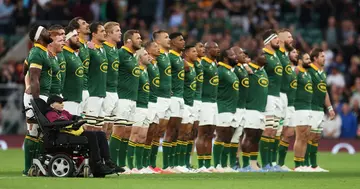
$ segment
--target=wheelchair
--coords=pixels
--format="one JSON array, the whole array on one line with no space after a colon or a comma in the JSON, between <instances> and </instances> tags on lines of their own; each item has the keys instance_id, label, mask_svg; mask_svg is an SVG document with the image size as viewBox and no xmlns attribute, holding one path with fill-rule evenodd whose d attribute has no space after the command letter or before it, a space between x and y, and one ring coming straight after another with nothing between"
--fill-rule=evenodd
<instances>
[{"instance_id":1,"label":"wheelchair","mask_svg":"<svg viewBox=\"0 0 360 189\"><path fill-rule=\"evenodd\" d=\"M64 177L90 177L89 150L87 146L88 142L87 138L84 136L76 136L60 132L61 129L74 123L81 125L87 122L85 121L81 121L79 122L75 120L71 121L63 121L50 123L45 116L50 107L46 102L41 99L32 99L31 102L32 107L24 111L32 110L34 113L34 117L39 126L39 133L41 133L43 141L43 148L36 158L33 159L33 163L29 170L28 175L31 176L41 176Z\"/></svg>"}]
</instances>

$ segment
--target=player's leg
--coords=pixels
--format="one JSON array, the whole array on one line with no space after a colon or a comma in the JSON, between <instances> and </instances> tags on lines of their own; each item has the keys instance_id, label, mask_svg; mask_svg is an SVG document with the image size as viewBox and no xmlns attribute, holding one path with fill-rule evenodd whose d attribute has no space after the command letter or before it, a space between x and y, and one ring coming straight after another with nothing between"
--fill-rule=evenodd
<instances>
[{"instance_id":1,"label":"player's leg","mask_svg":"<svg viewBox=\"0 0 360 189\"><path fill-rule=\"evenodd\" d=\"M236 127L235 129L234 124L231 124L231 127L228 128L226 134L225 138L224 139L224 147L221 156L221 166L224 170L224 172L232 172L233 170L228 166L228 162L230 153L231 143L232 135L233 137ZM236 154L235 155L236 157Z\"/></svg>"},{"instance_id":2,"label":"player's leg","mask_svg":"<svg viewBox=\"0 0 360 189\"><path fill-rule=\"evenodd\" d=\"M261 137L259 145L260 151L261 160L262 164L262 167L270 166L270 163L272 162L269 161L271 145L272 145L272 136L274 121L274 116L270 116L268 115L265 117L266 121L266 125Z\"/></svg>"},{"instance_id":3,"label":"player's leg","mask_svg":"<svg viewBox=\"0 0 360 189\"><path fill-rule=\"evenodd\" d=\"M135 149L137 148L138 142L138 136L140 132L141 128L142 127L133 125L131 130L131 134L129 140L127 148L127 154L126 152L127 158L127 165L130 170L131 170L136 167L134 165Z\"/></svg>"},{"instance_id":4,"label":"player's leg","mask_svg":"<svg viewBox=\"0 0 360 189\"><path fill-rule=\"evenodd\" d=\"M287 170L289 171L290 169L284 165L287 153L290 140L294 135L296 126L294 123L293 117L295 112L295 109L292 105L291 107L287 107L287 109L286 116L284 121L284 125L281 136L281 140L279 144L279 158L278 162L279 166L281 166L283 170Z\"/></svg>"},{"instance_id":5,"label":"player's leg","mask_svg":"<svg viewBox=\"0 0 360 189\"><path fill-rule=\"evenodd\" d=\"M211 166L212 152L212 148L213 146L212 141L214 137L214 132L216 127L218 116L218 111L217 104L215 103L202 103L200 125L205 125L206 128L205 133L205 139L204 144L205 152L204 161L205 167L211 171L217 171L212 167Z\"/></svg>"},{"instance_id":6,"label":"player's leg","mask_svg":"<svg viewBox=\"0 0 360 189\"><path fill-rule=\"evenodd\" d=\"M138 134L137 143L137 145L135 151L135 158L136 156L135 162L136 168L139 170L144 168L147 168L147 166L145 167L143 164L144 147L145 145L147 134L149 126L149 122L147 116L148 112L147 109L142 109L144 116L145 114L145 118L143 121L142 128L141 126Z\"/></svg>"},{"instance_id":7,"label":"player's leg","mask_svg":"<svg viewBox=\"0 0 360 189\"><path fill-rule=\"evenodd\" d=\"M151 149L152 146L151 146L153 138L154 135L156 130L157 124L155 123L151 123L147 131L146 138L146 140L144 144L143 162L143 166L146 167L152 166L150 161ZM157 155L157 151L156 149L156 153L155 158L156 156ZM152 168L155 168L156 166L156 162L155 163L155 167ZM156 160L156 158L155 159Z\"/></svg>"},{"instance_id":8,"label":"player's leg","mask_svg":"<svg viewBox=\"0 0 360 189\"><path fill-rule=\"evenodd\" d=\"M152 146L152 150L150 160L152 162L156 161L156 159L154 160L155 156L154 155L158 153L154 151L158 149L158 147L160 143L160 138L164 136L170 117L170 104L171 102L169 98L164 98L158 97L157 105L159 118L159 124L157 130L156 128L156 133L153 138ZM162 144L163 154L163 169L167 169L169 166L170 161L170 157L172 150L172 145L171 141L169 141L163 140Z\"/></svg>"},{"instance_id":9,"label":"player's leg","mask_svg":"<svg viewBox=\"0 0 360 189\"><path fill-rule=\"evenodd\" d=\"M297 168L303 165L301 164L303 163L306 150L307 143L310 131L310 127L306 125L300 125L296 126L296 136L294 146L294 154L295 170L296 172L296 168Z\"/></svg>"},{"instance_id":10,"label":"player's leg","mask_svg":"<svg viewBox=\"0 0 360 189\"><path fill-rule=\"evenodd\" d=\"M179 165L181 170L186 172L190 171L186 168L186 163L185 159L187 154L187 151L188 143L190 139L192 133L192 129L193 125L192 126L193 120L193 116L192 112L193 110L191 106L185 105L185 106L182 118L183 116L183 118L181 122L181 126L179 128L178 132L177 149L177 153L179 157Z\"/></svg>"},{"instance_id":11,"label":"player's leg","mask_svg":"<svg viewBox=\"0 0 360 189\"><path fill-rule=\"evenodd\" d=\"M234 169L235 168L235 169L239 168L240 164L237 166L239 166L239 167L235 167L238 165L235 165L240 162L238 160L238 152L240 144L241 138L240 140L242 133L243 135L243 126L240 126L236 128L230 142L229 153L229 157L230 167Z\"/></svg>"}]
</instances>

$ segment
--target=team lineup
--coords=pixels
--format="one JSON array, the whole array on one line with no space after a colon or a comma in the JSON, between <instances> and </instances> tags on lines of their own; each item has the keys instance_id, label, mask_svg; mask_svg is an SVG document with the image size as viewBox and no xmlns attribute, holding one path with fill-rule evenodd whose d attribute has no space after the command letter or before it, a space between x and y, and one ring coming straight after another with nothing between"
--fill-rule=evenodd
<instances>
[{"instance_id":1,"label":"team lineup","mask_svg":"<svg viewBox=\"0 0 360 189\"><path fill-rule=\"evenodd\" d=\"M262 38L264 47L257 56L250 57L243 47L234 46L228 49L220 49L216 42L210 41L204 43L186 44L184 34L176 32L168 34L164 29L153 32L151 41L143 42L139 30L127 30L123 35L119 23L115 22L100 23L96 22L89 24L82 18L76 17L69 22L68 26L53 25L47 29L41 26L35 26L30 31L29 36L34 45L24 63L25 84L24 103L25 108L30 106L30 99L41 99L45 101L55 96L61 97L64 101L61 106L72 115L80 116L88 122L82 128L87 131L98 132L104 131L108 140L110 157L99 165L104 171L109 168L125 174L182 173L265 172L329 172L319 166L317 160L317 149L321 137L322 127L325 111L332 120L335 116L327 90L326 75L324 71L325 55L323 49L315 48L310 52L299 53L293 46L292 35L288 29L264 31ZM28 131L24 141L25 163L23 174L27 175L33 159L41 150L42 137L32 112L26 112ZM290 141L295 136L294 151L294 166L284 165ZM156 164L159 146L162 146L162 167ZM195 148L197 153L198 167L192 165L191 158ZM119 49L116 45L122 41L124 45Z\"/></svg>"}]
</instances>

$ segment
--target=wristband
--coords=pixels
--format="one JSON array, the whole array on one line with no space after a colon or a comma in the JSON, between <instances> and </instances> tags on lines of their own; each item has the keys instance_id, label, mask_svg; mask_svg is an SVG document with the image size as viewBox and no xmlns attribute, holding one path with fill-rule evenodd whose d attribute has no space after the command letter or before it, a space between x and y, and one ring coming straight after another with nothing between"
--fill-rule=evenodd
<instances>
[{"instance_id":1,"label":"wristband","mask_svg":"<svg viewBox=\"0 0 360 189\"><path fill-rule=\"evenodd\" d=\"M326 108L329 110L327 111L332 111L334 109L332 108L334 107L330 106Z\"/></svg>"}]
</instances>

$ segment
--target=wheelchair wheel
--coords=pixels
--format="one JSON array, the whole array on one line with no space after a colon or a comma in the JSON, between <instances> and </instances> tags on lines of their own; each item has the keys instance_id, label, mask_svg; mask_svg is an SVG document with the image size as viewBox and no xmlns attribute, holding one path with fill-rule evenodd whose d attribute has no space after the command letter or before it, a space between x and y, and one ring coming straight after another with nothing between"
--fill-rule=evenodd
<instances>
[{"instance_id":1,"label":"wheelchair wheel","mask_svg":"<svg viewBox=\"0 0 360 189\"><path fill-rule=\"evenodd\" d=\"M28 176L31 177L35 177L39 175L37 175L38 169L35 165L33 165L29 168L28 172Z\"/></svg>"},{"instance_id":2,"label":"wheelchair wheel","mask_svg":"<svg viewBox=\"0 0 360 189\"><path fill-rule=\"evenodd\" d=\"M72 160L67 156L62 154L57 154L59 155L55 155L50 161L49 166L49 170L50 176L59 177L68 177L73 175L75 168L74 170L74 165Z\"/></svg>"},{"instance_id":3,"label":"wheelchair wheel","mask_svg":"<svg viewBox=\"0 0 360 189\"><path fill-rule=\"evenodd\" d=\"M90 175L90 167L88 166L84 166L83 173L84 178L88 178Z\"/></svg>"}]
</instances>

